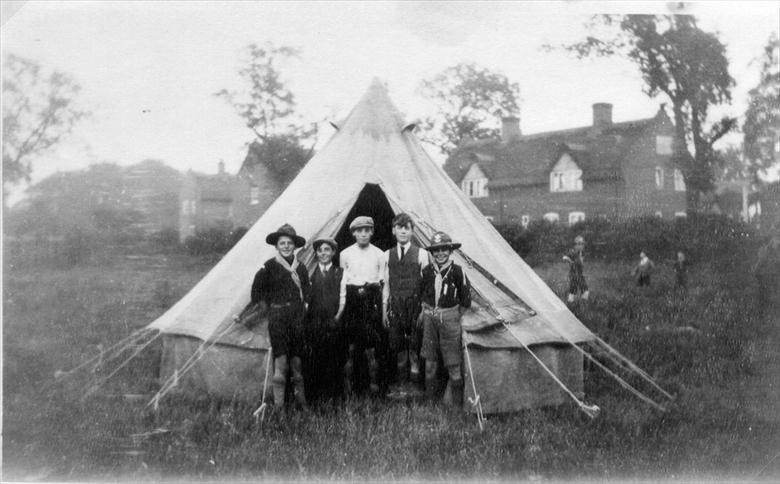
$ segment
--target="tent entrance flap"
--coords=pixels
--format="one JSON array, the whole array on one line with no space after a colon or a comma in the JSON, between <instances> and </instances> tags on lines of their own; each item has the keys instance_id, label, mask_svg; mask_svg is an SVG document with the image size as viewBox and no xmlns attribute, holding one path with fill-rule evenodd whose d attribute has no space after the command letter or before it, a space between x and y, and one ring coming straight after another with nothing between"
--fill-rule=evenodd
<instances>
[{"instance_id":1,"label":"tent entrance flap","mask_svg":"<svg viewBox=\"0 0 780 484\"><path fill-rule=\"evenodd\" d=\"M343 224L335 238L341 249L355 243L348 226L356 216L371 216L375 225L372 243L383 251L392 247L395 242L392 233L392 220L395 214L387 198L378 184L366 184L359 194L355 203L350 210Z\"/></svg>"}]
</instances>

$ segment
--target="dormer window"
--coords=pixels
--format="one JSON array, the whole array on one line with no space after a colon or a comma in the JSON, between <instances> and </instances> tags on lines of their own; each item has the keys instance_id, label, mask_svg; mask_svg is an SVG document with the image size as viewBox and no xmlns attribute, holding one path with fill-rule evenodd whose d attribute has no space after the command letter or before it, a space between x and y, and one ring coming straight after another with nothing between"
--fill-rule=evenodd
<instances>
[{"instance_id":1,"label":"dormer window","mask_svg":"<svg viewBox=\"0 0 780 484\"><path fill-rule=\"evenodd\" d=\"M665 156L672 155L673 151L673 140L672 136L660 136L656 136L656 154Z\"/></svg>"},{"instance_id":2,"label":"dormer window","mask_svg":"<svg viewBox=\"0 0 780 484\"><path fill-rule=\"evenodd\" d=\"M470 168L461 183L461 188L465 194L471 198L481 198L488 197L488 189L487 185L488 181L487 177L477 164L475 163Z\"/></svg>"},{"instance_id":3,"label":"dormer window","mask_svg":"<svg viewBox=\"0 0 780 484\"><path fill-rule=\"evenodd\" d=\"M582 171L568 154L564 154L554 166L550 174L550 192L582 191L583 187L582 178Z\"/></svg>"}]
</instances>

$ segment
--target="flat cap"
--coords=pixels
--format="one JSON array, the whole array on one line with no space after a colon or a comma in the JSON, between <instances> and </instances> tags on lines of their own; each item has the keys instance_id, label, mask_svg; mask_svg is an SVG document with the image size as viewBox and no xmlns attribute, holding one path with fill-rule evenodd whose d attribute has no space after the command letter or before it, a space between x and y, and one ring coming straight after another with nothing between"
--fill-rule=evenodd
<instances>
[{"instance_id":1,"label":"flat cap","mask_svg":"<svg viewBox=\"0 0 780 484\"><path fill-rule=\"evenodd\" d=\"M358 216L351 222L349 227L351 232L352 231L358 228L368 227L373 228L374 226L374 222L372 218L367 216Z\"/></svg>"}]
</instances>

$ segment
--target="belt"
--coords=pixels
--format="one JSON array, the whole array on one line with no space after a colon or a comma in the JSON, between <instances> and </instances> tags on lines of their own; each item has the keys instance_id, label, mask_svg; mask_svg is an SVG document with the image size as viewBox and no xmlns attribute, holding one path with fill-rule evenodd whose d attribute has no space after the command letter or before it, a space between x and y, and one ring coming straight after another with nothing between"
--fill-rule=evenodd
<instances>
[{"instance_id":1,"label":"belt","mask_svg":"<svg viewBox=\"0 0 780 484\"><path fill-rule=\"evenodd\" d=\"M293 302L287 301L289 302L281 303L274 303L270 304L271 309L272 308L282 308L291 306L300 302L298 301Z\"/></svg>"},{"instance_id":2,"label":"belt","mask_svg":"<svg viewBox=\"0 0 780 484\"><path fill-rule=\"evenodd\" d=\"M358 295L363 295L370 289L376 290L382 287L380 283L366 283L362 285L356 285L348 284L347 287L357 291Z\"/></svg>"},{"instance_id":3,"label":"belt","mask_svg":"<svg viewBox=\"0 0 780 484\"><path fill-rule=\"evenodd\" d=\"M421 307L423 312L427 313L432 315L445 313L451 311L458 311L458 305L447 308L435 307L431 306L426 303L422 303Z\"/></svg>"}]
</instances>

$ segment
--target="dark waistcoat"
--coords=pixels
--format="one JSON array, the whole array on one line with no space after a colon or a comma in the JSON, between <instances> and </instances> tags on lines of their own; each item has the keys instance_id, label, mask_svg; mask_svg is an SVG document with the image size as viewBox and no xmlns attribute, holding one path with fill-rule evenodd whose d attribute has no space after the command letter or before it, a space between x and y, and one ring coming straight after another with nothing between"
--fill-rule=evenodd
<instances>
[{"instance_id":1,"label":"dark waistcoat","mask_svg":"<svg viewBox=\"0 0 780 484\"><path fill-rule=\"evenodd\" d=\"M344 269L333 264L325 276L323 275L318 264L312 274L311 281L311 296L310 311L313 316L324 319L331 318L337 313L339 305L339 299L340 285Z\"/></svg>"},{"instance_id":2,"label":"dark waistcoat","mask_svg":"<svg viewBox=\"0 0 780 484\"><path fill-rule=\"evenodd\" d=\"M415 294L421 277L420 273L419 248L412 243L409 248L405 253L403 259L399 260L398 253L398 245L394 246L390 251L388 260L389 272L389 285L391 297L407 298Z\"/></svg>"}]
</instances>

